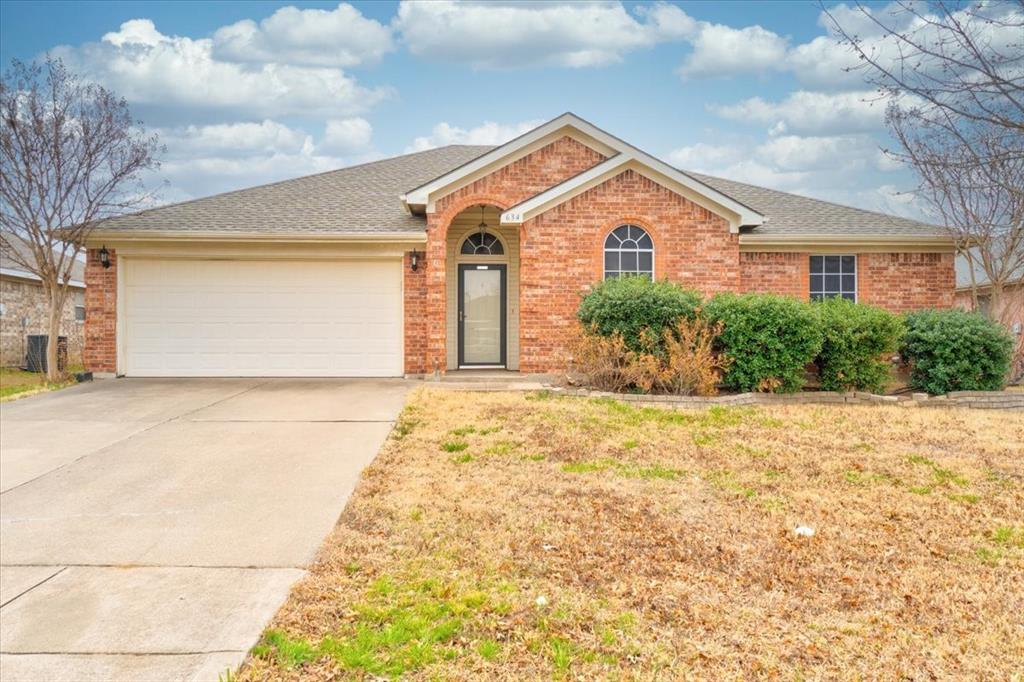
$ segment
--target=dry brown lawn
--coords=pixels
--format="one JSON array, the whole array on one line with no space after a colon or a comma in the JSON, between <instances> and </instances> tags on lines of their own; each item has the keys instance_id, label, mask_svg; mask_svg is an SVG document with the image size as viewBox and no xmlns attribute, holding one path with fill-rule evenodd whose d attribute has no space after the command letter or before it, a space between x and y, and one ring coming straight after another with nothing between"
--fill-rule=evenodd
<instances>
[{"instance_id":1,"label":"dry brown lawn","mask_svg":"<svg viewBox=\"0 0 1024 682\"><path fill-rule=\"evenodd\" d=\"M793 406L676 411L545 394L469 393L421 389L413 395L384 451L368 470L308 577L296 587L242 671L241 679L693 679L720 678L842 679L1020 679L1024 664L1024 420L1020 413L894 407ZM814 529L812 538L793 533L799 525Z\"/></svg>"}]
</instances>

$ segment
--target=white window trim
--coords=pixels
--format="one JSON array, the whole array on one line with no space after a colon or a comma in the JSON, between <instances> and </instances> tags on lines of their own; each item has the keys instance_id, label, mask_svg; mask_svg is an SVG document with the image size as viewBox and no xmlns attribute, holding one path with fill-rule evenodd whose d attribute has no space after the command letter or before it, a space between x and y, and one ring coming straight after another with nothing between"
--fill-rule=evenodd
<instances>
[{"instance_id":1,"label":"white window trim","mask_svg":"<svg viewBox=\"0 0 1024 682\"><path fill-rule=\"evenodd\" d=\"M809 299L813 293L810 286L810 278L812 274L810 271L810 259L814 257L842 257L848 257L852 256L854 259L854 267L853 274L854 278L853 303L859 303L859 261L858 254L840 253L810 253L808 256L808 293ZM822 262L822 277L826 274L824 270L824 259Z\"/></svg>"},{"instance_id":2,"label":"white window trim","mask_svg":"<svg viewBox=\"0 0 1024 682\"><path fill-rule=\"evenodd\" d=\"M608 252L615 252L620 254L624 252L635 253L651 253L651 269L650 276L652 282L656 281L656 276L655 272L656 268L655 249L653 245L654 241L649 232L642 226L635 223L624 222L617 225L606 233L602 245L601 261L602 263L602 281L606 280L608 276L608 271L606 266L605 255ZM618 229L624 226L631 226L640 229L651 240L652 246L650 249L639 248L635 249L609 248L605 246L609 237ZM613 271L618 273L619 278L623 275L622 269ZM645 273L631 273L636 275ZM620 266L621 264L621 254L620 256Z\"/></svg>"}]
</instances>

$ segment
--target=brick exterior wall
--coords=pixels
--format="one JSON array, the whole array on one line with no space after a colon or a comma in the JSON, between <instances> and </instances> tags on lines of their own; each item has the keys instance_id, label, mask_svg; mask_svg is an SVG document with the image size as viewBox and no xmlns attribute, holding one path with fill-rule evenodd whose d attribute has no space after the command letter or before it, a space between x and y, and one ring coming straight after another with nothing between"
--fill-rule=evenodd
<instances>
[{"instance_id":1,"label":"brick exterior wall","mask_svg":"<svg viewBox=\"0 0 1024 682\"><path fill-rule=\"evenodd\" d=\"M424 313L427 299L427 277L424 254L419 253L419 266L416 272L411 271L411 252L405 254L403 261L404 283L404 343L405 373L422 374L427 372L427 317Z\"/></svg>"},{"instance_id":2,"label":"brick exterior wall","mask_svg":"<svg viewBox=\"0 0 1024 682\"><path fill-rule=\"evenodd\" d=\"M740 270L741 292L774 293L791 296L805 300L809 300L809 253L776 252L741 252L740 257Z\"/></svg>"},{"instance_id":3,"label":"brick exterior wall","mask_svg":"<svg viewBox=\"0 0 1024 682\"><path fill-rule=\"evenodd\" d=\"M86 308L84 364L87 371L102 373L112 373L116 371L116 318L117 296L117 270L118 266L116 250L109 249L111 268L103 268L99 259L99 249L88 249L85 272L86 292L85 300Z\"/></svg>"},{"instance_id":4,"label":"brick exterior wall","mask_svg":"<svg viewBox=\"0 0 1024 682\"><path fill-rule=\"evenodd\" d=\"M4 277L0 281L0 303L2 307L0 318L0 367L23 367L26 361L27 335L48 334L49 302L40 283ZM60 335L68 338L68 362L73 366L82 363L83 323L75 321L74 310L77 301L85 294L79 289L71 289L61 315Z\"/></svg>"},{"instance_id":5,"label":"brick exterior wall","mask_svg":"<svg viewBox=\"0 0 1024 682\"><path fill-rule=\"evenodd\" d=\"M953 305L955 284L954 253L864 253L858 255L857 269L858 291L858 301L882 307L894 312L903 312L923 308L947 308Z\"/></svg>"},{"instance_id":6,"label":"brick exterior wall","mask_svg":"<svg viewBox=\"0 0 1024 682\"><path fill-rule=\"evenodd\" d=\"M871 304L899 313L922 308L944 308L953 306L954 282L954 257L952 253L859 253L857 257L857 274L858 302ZM740 256L742 291L776 293L795 296L805 300L809 298L809 253L765 252L742 252Z\"/></svg>"},{"instance_id":7,"label":"brick exterior wall","mask_svg":"<svg viewBox=\"0 0 1024 682\"><path fill-rule=\"evenodd\" d=\"M630 169L592 189L526 222L522 227L520 317L520 367L523 372L557 371L565 366L565 347L576 327L575 314L581 298L593 283L603 279L603 244L608 233L622 223L641 225L651 236L655 247L655 278L666 278L709 294L738 290L738 236L730 233L727 221Z\"/></svg>"}]
</instances>

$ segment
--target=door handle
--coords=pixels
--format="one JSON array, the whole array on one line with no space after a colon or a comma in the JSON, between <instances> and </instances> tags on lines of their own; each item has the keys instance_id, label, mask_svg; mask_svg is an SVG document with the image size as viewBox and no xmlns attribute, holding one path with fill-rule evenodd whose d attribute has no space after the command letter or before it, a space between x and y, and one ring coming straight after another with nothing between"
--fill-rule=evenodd
<instances>
[{"instance_id":1,"label":"door handle","mask_svg":"<svg viewBox=\"0 0 1024 682\"><path fill-rule=\"evenodd\" d=\"M460 310L458 314L458 318L459 322L464 322L465 320L465 315L464 311Z\"/></svg>"}]
</instances>

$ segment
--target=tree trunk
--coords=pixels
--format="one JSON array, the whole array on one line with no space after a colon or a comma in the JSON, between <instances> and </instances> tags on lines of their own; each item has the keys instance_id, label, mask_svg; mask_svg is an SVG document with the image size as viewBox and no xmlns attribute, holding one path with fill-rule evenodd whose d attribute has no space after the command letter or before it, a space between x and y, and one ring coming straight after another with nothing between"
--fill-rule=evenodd
<instances>
[{"instance_id":1,"label":"tree trunk","mask_svg":"<svg viewBox=\"0 0 1024 682\"><path fill-rule=\"evenodd\" d=\"M64 379L64 373L59 365L59 339L61 322L66 295L66 291L58 284L51 283L49 290L48 340L46 353L47 375L47 381L56 382Z\"/></svg>"}]
</instances>

